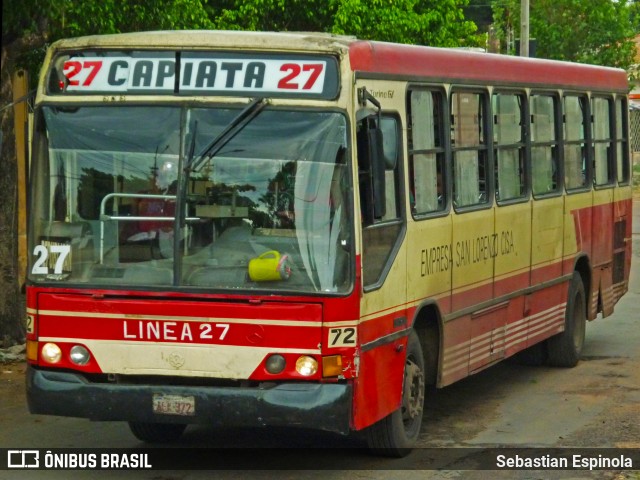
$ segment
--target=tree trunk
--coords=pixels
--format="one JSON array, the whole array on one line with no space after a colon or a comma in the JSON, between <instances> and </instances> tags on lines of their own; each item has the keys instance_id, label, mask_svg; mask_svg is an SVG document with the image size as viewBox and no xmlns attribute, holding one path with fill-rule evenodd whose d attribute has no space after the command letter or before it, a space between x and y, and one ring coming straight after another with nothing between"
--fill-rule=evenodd
<instances>
[{"instance_id":1,"label":"tree trunk","mask_svg":"<svg viewBox=\"0 0 640 480\"><path fill-rule=\"evenodd\" d=\"M3 45L1 50L0 69L0 105L3 109L0 113L0 123L2 134L2 139L0 147L0 346L4 347L23 342L25 334L24 323L25 316L24 305L24 297L21 293L18 283L17 206L17 166L15 140L13 107L4 108L12 103L12 74L15 64L10 53L10 46Z\"/></svg>"}]
</instances>

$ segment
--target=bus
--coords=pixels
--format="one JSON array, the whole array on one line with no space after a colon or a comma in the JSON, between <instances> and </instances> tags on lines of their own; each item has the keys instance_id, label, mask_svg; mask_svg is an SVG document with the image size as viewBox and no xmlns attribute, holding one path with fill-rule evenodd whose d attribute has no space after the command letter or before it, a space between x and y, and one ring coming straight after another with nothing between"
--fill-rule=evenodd
<instances>
[{"instance_id":1,"label":"bus","mask_svg":"<svg viewBox=\"0 0 640 480\"><path fill-rule=\"evenodd\" d=\"M37 89L29 193L29 256L27 298L27 399L31 413L85 418L95 421L126 421L135 437L146 442L177 441L189 423L221 427L300 427L344 434L360 431L374 453L401 457L418 443L424 410L429 408L429 393L512 357L529 363L568 367L577 365L584 345L586 321L610 315L629 285L632 206L626 73L618 69L449 49L402 45L315 33L168 31L95 36L57 41L48 51Z\"/></svg>"}]
</instances>

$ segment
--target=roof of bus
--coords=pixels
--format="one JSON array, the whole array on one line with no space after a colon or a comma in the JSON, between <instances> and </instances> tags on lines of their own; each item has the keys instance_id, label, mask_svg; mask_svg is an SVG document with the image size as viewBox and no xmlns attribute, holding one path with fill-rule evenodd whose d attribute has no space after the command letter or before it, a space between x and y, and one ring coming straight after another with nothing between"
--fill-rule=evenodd
<instances>
[{"instance_id":1,"label":"roof of bus","mask_svg":"<svg viewBox=\"0 0 640 480\"><path fill-rule=\"evenodd\" d=\"M347 50L349 42L355 41L355 37L336 35L318 32L263 32L241 31L193 30L177 30L175 31L156 31L87 36L60 40L51 45L53 49L102 48L141 48L145 49L156 48L164 49L169 48L218 48L229 48L238 49L242 48L267 49L291 51L320 50L326 51Z\"/></svg>"},{"instance_id":2,"label":"roof of bus","mask_svg":"<svg viewBox=\"0 0 640 480\"><path fill-rule=\"evenodd\" d=\"M477 52L465 50L406 45L367 41L356 41L351 43L349 49L351 68L355 71L369 72L373 74L407 76L416 79L426 77L438 81L461 83L478 83L546 86L628 92L628 81L626 72L620 69L583 64Z\"/></svg>"},{"instance_id":3,"label":"roof of bus","mask_svg":"<svg viewBox=\"0 0 640 480\"><path fill-rule=\"evenodd\" d=\"M53 49L104 48L209 48L214 45L218 48L230 48L265 49L288 51L315 51L348 53L352 70L370 75L429 80L436 82L463 83L480 83L546 86L628 92L627 76L624 70L590 65L476 52L454 49L397 44L373 41L358 40L354 37L315 32L198 31L162 31L90 36L61 40L53 44Z\"/></svg>"}]
</instances>

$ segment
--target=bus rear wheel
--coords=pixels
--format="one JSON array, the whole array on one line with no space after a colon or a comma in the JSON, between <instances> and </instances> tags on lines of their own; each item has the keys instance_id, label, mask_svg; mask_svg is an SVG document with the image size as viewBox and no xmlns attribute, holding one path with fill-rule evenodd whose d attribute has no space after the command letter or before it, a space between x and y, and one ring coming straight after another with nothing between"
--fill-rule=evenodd
<instances>
[{"instance_id":1,"label":"bus rear wheel","mask_svg":"<svg viewBox=\"0 0 640 480\"><path fill-rule=\"evenodd\" d=\"M186 428L187 424L144 423L146 422L128 422L129 428L135 437L142 441L150 443L165 443L174 441L179 439Z\"/></svg>"},{"instance_id":2,"label":"bus rear wheel","mask_svg":"<svg viewBox=\"0 0 640 480\"><path fill-rule=\"evenodd\" d=\"M579 361L584 344L586 328L586 299L583 281L579 273L575 271L569 287L569 291L565 316L565 331L551 338L547 342L548 360L549 365L560 367L575 367Z\"/></svg>"},{"instance_id":3,"label":"bus rear wheel","mask_svg":"<svg viewBox=\"0 0 640 480\"><path fill-rule=\"evenodd\" d=\"M392 457L403 457L410 453L417 441L420 431L423 415L425 384L425 366L423 354L419 338L416 332L412 330L408 339L404 376L401 408L397 410L368 428L366 432L369 449L375 454Z\"/></svg>"}]
</instances>

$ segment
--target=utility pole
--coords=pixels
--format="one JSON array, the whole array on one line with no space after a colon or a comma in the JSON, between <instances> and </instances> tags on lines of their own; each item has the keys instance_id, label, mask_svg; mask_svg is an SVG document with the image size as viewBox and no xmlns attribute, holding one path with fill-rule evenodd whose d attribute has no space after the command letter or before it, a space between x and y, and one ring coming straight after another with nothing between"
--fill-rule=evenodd
<instances>
[{"instance_id":1,"label":"utility pole","mask_svg":"<svg viewBox=\"0 0 640 480\"><path fill-rule=\"evenodd\" d=\"M18 70L13 74L12 83L13 87L14 117L15 146L17 170L17 213L18 221L17 225L18 267L17 281L20 288L24 284L27 267L27 244L26 240L27 230L27 210L26 191L29 166L29 161L27 157L29 136L28 118L29 114L28 103L26 99L28 92L28 73L24 70Z\"/></svg>"},{"instance_id":2,"label":"utility pole","mask_svg":"<svg viewBox=\"0 0 640 480\"><path fill-rule=\"evenodd\" d=\"M521 17L520 34L520 56L529 57L529 0L521 0L521 12L520 19Z\"/></svg>"}]
</instances>

